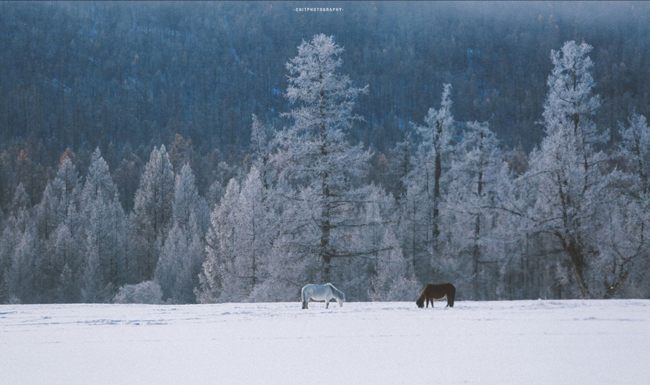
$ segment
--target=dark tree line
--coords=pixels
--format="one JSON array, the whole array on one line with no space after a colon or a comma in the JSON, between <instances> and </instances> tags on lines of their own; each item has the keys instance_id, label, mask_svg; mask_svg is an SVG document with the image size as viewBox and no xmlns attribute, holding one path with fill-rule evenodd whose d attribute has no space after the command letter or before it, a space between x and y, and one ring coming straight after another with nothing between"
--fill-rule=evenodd
<instances>
[{"instance_id":1,"label":"dark tree line","mask_svg":"<svg viewBox=\"0 0 650 385\"><path fill-rule=\"evenodd\" d=\"M1 203L5 207L20 179L27 177L18 160L23 149L41 180L69 146L88 165L92 151L99 145L113 171L125 173L125 181L116 181L124 196L133 196L133 186L124 185L135 173L128 167L141 167L154 145L174 143L176 133L192 145L193 157L204 165L226 162L233 165L242 161L249 141L252 113L268 124L286 125L277 112L288 109L282 94L288 85L283 66L304 37L320 33L333 34L345 49L342 56L349 68L348 73L355 84L369 84L369 93L357 106L366 122L355 122L351 137L384 153L402 139L410 121L417 121L437 99L443 83L452 83L457 117L464 120L488 120L501 140L512 149L519 146L527 152L542 139L539 118L545 93L544 79L551 68L547 52L568 40L587 40L596 48L594 75L599 80L596 91L603 97L603 107L595 123L611 129L612 140L619 140L617 124L628 116L630 106L645 115L650 104L648 50L650 8L644 3L408 3L336 3L345 11L328 13L294 12L302 3L251 2L199 3L122 3L118 2L56 3L3 2L0 7L0 144L3 155ZM199 191L206 192L216 176L198 172ZM29 184L35 204L45 186L45 182ZM133 202L123 201L128 210Z\"/></svg>"}]
</instances>

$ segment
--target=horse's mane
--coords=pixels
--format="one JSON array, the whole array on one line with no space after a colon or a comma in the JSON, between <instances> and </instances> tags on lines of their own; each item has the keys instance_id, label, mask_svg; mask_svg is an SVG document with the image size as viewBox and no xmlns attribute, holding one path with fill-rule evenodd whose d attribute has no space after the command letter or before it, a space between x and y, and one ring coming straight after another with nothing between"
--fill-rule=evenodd
<instances>
[{"instance_id":1,"label":"horse's mane","mask_svg":"<svg viewBox=\"0 0 650 385\"><path fill-rule=\"evenodd\" d=\"M330 287L334 293L338 298L343 298L344 296L344 294L330 283L326 283L327 286L331 286Z\"/></svg>"}]
</instances>

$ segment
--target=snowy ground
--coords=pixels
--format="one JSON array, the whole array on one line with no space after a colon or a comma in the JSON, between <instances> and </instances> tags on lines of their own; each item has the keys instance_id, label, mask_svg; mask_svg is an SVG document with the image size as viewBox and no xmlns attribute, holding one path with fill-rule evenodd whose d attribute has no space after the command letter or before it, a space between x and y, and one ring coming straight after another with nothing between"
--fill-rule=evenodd
<instances>
[{"instance_id":1,"label":"snowy ground","mask_svg":"<svg viewBox=\"0 0 650 385\"><path fill-rule=\"evenodd\" d=\"M444 308L444 302L438 302L435 309L417 309L414 303L346 303L341 309L333 302L327 311L322 303L312 303L310 310L300 310L300 303L194 305L188 306L107 305L0 305L0 384L81 384L85 385L120 384L445 384L650 384L650 300L573 301L457 302L455 308Z\"/></svg>"}]
</instances>

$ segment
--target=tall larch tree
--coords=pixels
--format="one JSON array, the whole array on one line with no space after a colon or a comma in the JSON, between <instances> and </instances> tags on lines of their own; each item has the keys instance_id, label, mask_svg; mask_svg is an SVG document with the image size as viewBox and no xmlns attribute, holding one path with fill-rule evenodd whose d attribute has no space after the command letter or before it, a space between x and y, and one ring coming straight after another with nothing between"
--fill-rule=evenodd
<instances>
[{"instance_id":1,"label":"tall larch tree","mask_svg":"<svg viewBox=\"0 0 650 385\"><path fill-rule=\"evenodd\" d=\"M201 225L197 218L204 218L204 213L208 212L207 204L198 193L191 167L186 163L176 177L172 210L173 214L173 223L161 252L155 271L155 277L161 288L164 300L170 300L175 303L191 303L195 302L194 288L198 286L198 278L204 258L204 246L203 241L205 225Z\"/></svg>"},{"instance_id":2,"label":"tall larch tree","mask_svg":"<svg viewBox=\"0 0 650 385\"><path fill-rule=\"evenodd\" d=\"M164 144L160 149L156 147L152 150L149 161L146 166L135 195L133 219L133 231L130 244L137 260L138 281L144 281L153 279L155 267L161 249L172 222L175 178Z\"/></svg>"},{"instance_id":3,"label":"tall larch tree","mask_svg":"<svg viewBox=\"0 0 650 385\"><path fill-rule=\"evenodd\" d=\"M587 273L592 256L597 253L593 240L597 227L595 215L599 207L603 181L599 176L598 164L603 163L605 155L596 149L596 145L600 144L608 137L608 133L599 133L592 118L600 104L600 98L591 94L595 83L590 73L593 63L587 55L593 47L585 43L579 44L569 40L560 51L552 50L551 57L554 67L547 81L549 91L544 105L543 122L546 134L538 150L533 151L530 158L530 170L520 181L533 183L525 190L533 194L528 215L533 233L547 238L548 253L560 249L565 256L573 279L583 297L591 297Z\"/></svg>"},{"instance_id":4,"label":"tall larch tree","mask_svg":"<svg viewBox=\"0 0 650 385\"><path fill-rule=\"evenodd\" d=\"M281 174L294 184L295 188L293 199L309 201L309 205L314 208L314 222L316 226L315 243L303 245L305 251L316 254L321 264L319 279L325 281L330 281L332 259L348 254L338 242L342 237L332 237L334 231L346 231L349 221L348 202L354 200L352 182L361 175L372 153L363 150L362 144L352 146L346 136L354 121L362 118L352 114L355 100L360 94L366 93L368 88L354 88L349 77L337 73L342 64L341 54L344 49L335 43L333 37L322 34L313 37L310 42L303 41L298 48L298 55L286 63L286 67L289 72L287 92L285 96L294 108L286 116L292 119L292 124L275 135L279 148L272 159L282 169Z\"/></svg>"},{"instance_id":5,"label":"tall larch tree","mask_svg":"<svg viewBox=\"0 0 650 385\"><path fill-rule=\"evenodd\" d=\"M415 127L418 134L421 139L418 145L414 166L404 178L404 184L407 188L406 199L401 202L403 211L402 226L404 230L412 232L404 237L407 241L404 245L404 250L411 254L416 273L421 280L425 281L429 279L432 273L431 264L437 265L435 260L441 252L439 240L440 234L441 203L444 199L443 177L451 165L451 155L453 154L454 122L451 112L451 84L445 84L442 92L440 109L430 108L424 119L425 125Z\"/></svg>"},{"instance_id":6,"label":"tall larch tree","mask_svg":"<svg viewBox=\"0 0 650 385\"><path fill-rule=\"evenodd\" d=\"M83 215L83 228L85 232L84 244L86 257L82 291L84 302L105 302L113 296L119 285L125 283L128 269L126 246L126 218L120 202L117 188L111 177L108 164L103 159L98 147L92 155L91 163L81 196Z\"/></svg>"},{"instance_id":7,"label":"tall larch tree","mask_svg":"<svg viewBox=\"0 0 650 385\"><path fill-rule=\"evenodd\" d=\"M498 237L496 232L501 191L508 183L508 170L495 134L491 131L487 122L470 122L463 132L461 141L456 147L455 158L448 172L446 182L450 188L445 203L445 208L448 213L445 228L452 233L450 239L454 240L447 249L449 254L457 258L454 271L463 271L463 277L470 277L468 284L473 290L472 297L479 299L491 299L486 293L495 291L499 269L499 260L495 257L500 254Z\"/></svg>"}]
</instances>

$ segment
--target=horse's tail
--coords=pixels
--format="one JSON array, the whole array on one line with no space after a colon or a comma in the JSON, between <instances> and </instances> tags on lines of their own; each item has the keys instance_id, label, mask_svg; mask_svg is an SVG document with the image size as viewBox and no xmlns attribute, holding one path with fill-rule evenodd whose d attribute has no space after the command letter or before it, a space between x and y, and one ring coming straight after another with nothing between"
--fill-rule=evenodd
<instances>
[{"instance_id":1,"label":"horse's tail","mask_svg":"<svg viewBox=\"0 0 650 385\"><path fill-rule=\"evenodd\" d=\"M305 305L307 301L306 302L305 295L305 287L307 286L303 286L301 290L302 310L303 309L307 308L306 307Z\"/></svg>"},{"instance_id":2,"label":"horse's tail","mask_svg":"<svg viewBox=\"0 0 650 385\"><path fill-rule=\"evenodd\" d=\"M449 283L448 285L449 285L447 292L447 298L448 306L453 307L454 305L456 290L455 286L453 284Z\"/></svg>"}]
</instances>

